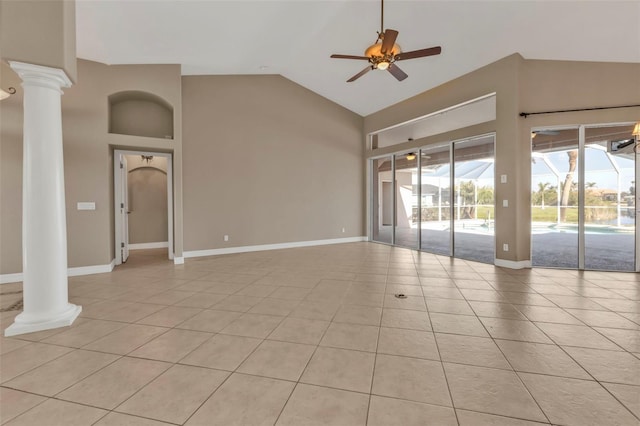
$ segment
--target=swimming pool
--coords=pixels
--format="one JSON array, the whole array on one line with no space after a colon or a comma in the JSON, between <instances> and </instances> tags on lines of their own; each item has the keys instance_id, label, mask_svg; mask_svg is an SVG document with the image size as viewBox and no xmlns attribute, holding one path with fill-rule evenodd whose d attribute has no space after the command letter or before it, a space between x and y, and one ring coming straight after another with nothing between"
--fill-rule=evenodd
<instances>
[{"instance_id":1,"label":"swimming pool","mask_svg":"<svg viewBox=\"0 0 640 426\"><path fill-rule=\"evenodd\" d=\"M578 233L578 224L572 223L567 223L561 224L545 222L532 222L532 234L557 233ZM633 234L636 228L632 225L622 226L621 227L605 224L587 224L585 227L585 233L590 234Z\"/></svg>"}]
</instances>

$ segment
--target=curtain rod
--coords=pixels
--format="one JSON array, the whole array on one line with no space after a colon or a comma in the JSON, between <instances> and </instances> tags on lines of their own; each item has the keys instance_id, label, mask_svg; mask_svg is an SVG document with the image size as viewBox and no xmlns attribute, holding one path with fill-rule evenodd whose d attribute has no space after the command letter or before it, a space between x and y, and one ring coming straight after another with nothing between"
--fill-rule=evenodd
<instances>
[{"instance_id":1,"label":"curtain rod","mask_svg":"<svg viewBox=\"0 0 640 426\"><path fill-rule=\"evenodd\" d=\"M640 104L636 104L632 105L613 106L605 107L601 107L585 108L577 109L557 110L537 112L521 112L518 116L526 118L530 115L551 114L560 113L575 112L588 111L599 110L614 109L625 108L640 107Z\"/></svg>"}]
</instances>

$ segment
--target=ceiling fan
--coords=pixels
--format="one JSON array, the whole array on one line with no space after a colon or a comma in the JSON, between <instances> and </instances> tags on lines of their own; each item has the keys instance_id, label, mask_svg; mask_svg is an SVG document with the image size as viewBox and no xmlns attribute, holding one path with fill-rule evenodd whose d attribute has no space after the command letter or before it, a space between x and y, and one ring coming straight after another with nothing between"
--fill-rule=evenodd
<instances>
[{"instance_id":1,"label":"ceiling fan","mask_svg":"<svg viewBox=\"0 0 640 426\"><path fill-rule=\"evenodd\" d=\"M400 46L395 43L398 35L398 31L391 29L384 30L384 0L381 0L381 26L376 42L365 50L364 56L360 56L336 54L331 55L331 58L344 59L367 60L370 64L364 69L346 81L353 82L368 72L374 69L382 70L386 70L394 76L398 81L402 81L409 76L396 65L397 61L412 59L436 55L441 54L441 47L439 46L406 52L402 52Z\"/></svg>"}]
</instances>

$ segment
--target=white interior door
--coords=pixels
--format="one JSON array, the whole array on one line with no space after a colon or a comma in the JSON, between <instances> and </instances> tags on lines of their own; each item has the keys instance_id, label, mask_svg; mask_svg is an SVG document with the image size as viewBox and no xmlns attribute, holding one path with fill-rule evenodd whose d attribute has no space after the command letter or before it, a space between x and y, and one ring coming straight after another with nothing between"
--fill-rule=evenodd
<instances>
[{"instance_id":1,"label":"white interior door","mask_svg":"<svg viewBox=\"0 0 640 426\"><path fill-rule=\"evenodd\" d=\"M121 154L121 165L120 170L121 180L120 178L122 199L120 213L122 226L121 231L122 240L121 247L121 259L122 263L126 262L129 256L129 239L128 222L129 206L127 161L125 156Z\"/></svg>"}]
</instances>

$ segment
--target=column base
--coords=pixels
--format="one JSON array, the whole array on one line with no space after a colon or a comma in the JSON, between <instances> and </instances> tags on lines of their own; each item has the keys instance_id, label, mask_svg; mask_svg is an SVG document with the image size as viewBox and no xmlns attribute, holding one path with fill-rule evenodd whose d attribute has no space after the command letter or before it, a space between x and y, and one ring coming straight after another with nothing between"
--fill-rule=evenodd
<instances>
[{"instance_id":1,"label":"column base","mask_svg":"<svg viewBox=\"0 0 640 426\"><path fill-rule=\"evenodd\" d=\"M4 336L7 337L29 333L51 329L68 326L71 325L82 311L82 306L71 304L69 304L68 309L62 313L53 317L43 320L35 322L29 322L21 321L20 317L24 314L19 314L15 319L13 324L4 330Z\"/></svg>"},{"instance_id":2,"label":"column base","mask_svg":"<svg viewBox=\"0 0 640 426\"><path fill-rule=\"evenodd\" d=\"M532 268L532 264L531 260L515 261L500 259L496 258L494 262L495 266L513 269L528 269Z\"/></svg>"}]
</instances>

